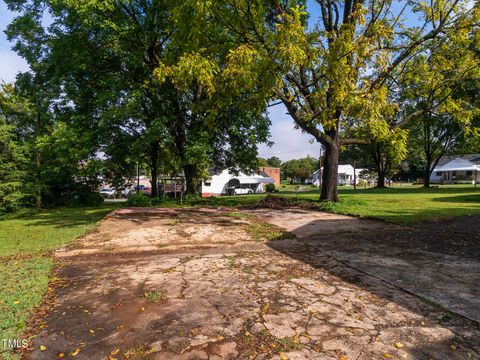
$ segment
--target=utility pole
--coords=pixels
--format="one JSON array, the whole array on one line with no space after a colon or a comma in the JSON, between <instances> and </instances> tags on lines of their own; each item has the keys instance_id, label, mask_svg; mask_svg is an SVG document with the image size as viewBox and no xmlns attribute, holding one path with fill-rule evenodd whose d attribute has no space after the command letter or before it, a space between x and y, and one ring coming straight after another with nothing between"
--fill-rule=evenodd
<instances>
[{"instance_id":1,"label":"utility pole","mask_svg":"<svg viewBox=\"0 0 480 360\"><path fill-rule=\"evenodd\" d=\"M323 162L322 160L323 146L324 145L320 144L319 165L319 169L318 173L319 177L319 192L321 192L322 182L323 173L322 170Z\"/></svg>"}]
</instances>

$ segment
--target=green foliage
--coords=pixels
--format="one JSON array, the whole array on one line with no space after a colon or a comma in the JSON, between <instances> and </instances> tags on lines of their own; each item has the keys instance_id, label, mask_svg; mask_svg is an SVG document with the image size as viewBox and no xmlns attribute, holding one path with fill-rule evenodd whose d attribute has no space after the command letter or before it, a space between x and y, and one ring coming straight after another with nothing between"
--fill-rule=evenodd
<instances>
[{"instance_id":1,"label":"green foliage","mask_svg":"<svg viewBox=\"0 0 480 360\"><path fill-rule=\"evenodd\" d=\"M425 186L429 186L429 180L431 173L442 156L458 151L462 152L462 146L469 142L469 138L478 139L479 128L475 120L480 116L477 96L472 96L467 89L478 88L480 81L480 55L478 51L478 29L471 27L466 28L438 39L428 53L423 53L417 56L412 60L404 74L400 76L403 105L406 113L411 113L405 126L410 130L409 145L410 152L409 159L412 170L421 172L421 177L425 179ZM464 19L462 23L468 24L475 16L474 12Z\"/></svg>"},{"instance_id":2,"label":"green foliage","mask_svg":"<svg viewBox=\"0 0 480 360\"><path fill-rule=\"evenodd\" d=\"M265 190L269 193L273 193L275 190L275 184L271 183L270 183L266 185Z\"/></svg>"},{"instance_id":3,"label":"green foliage","mask_svg":"<svg viewBox=\"0 0 480 360\"><path fill-rule=\"evenodd\" d=\"M15 126L10 124L15 117L17 113L23 111L18 107L23 106L16 97L12 86L3 84L0 88L0 194L0 215L17 211L31 202L32 196L32 184L30 178L28 155L28 146L20 140L16 132Z\"/></svg>"},{"instance_id":4,"label":"green foliage","mask_svg":"<svg viewBox=\"0 0 480 360\"><path fill-rule=\"evenodd\" d=\"M310 177L313 172L319 168L319 161L312 157L305 157L307 158L290 160L283 163L281 168L283 176L290 179L294 178L298 178L302 181L304 181Z\"/></svg>"},{"instance_id":5,"label":"green foliage","mask_svg":"<svg viewBox=\"0 0 480 360\"><path fill-rule=\"evenodd\" d=\"M263 158L258 158L257 161L258 162L258 166L262 167L266 167L270 165L269 164L267 160Z\"/></svg>"},{"instance_id":6,"label":"green foliage","mask_svg":"<svg viewBox=\"0 0 480 360\"><path fill-rule=\"evenodd\" d=\"M366 188L368 186L368 182L366 180L362 179L363 180L359 180L357 184L357 187L360 188Z\"/></svg>"},{"instance_id":7,"label":"green foliage","mask_svg":"<svg viewBox=\"0 0 480 360\"><path fill-rule=\"evenodd\" d=\"M336 167L341 145L369 142L373 139L385 144L395 142L401 159L405 154L404 134L399 130L392 129L392 119L396 117L399 109L393 89L397 88L395 81L416 54L434 48L437 37L446 35L461 38L470 30L477 29L479 10L466 1L435 1L428 3L409 2L403 7L391 7L388 1L345 2L341 4L327 1L310 2L305 9L303 2L291 1L267 3L260 1L219 2L217 20L227 25L232 36L244 39L230 54L224 75L235 77L237 86L251 89L255 96L262 95L281 100L299 128L311 135L326 148L326 160L331 164L325 171L322 199L337 201L335 176L328 176L331 167ZM360 138L349 138L352 133L362 133ZM409 14L409 22L406 21L405 13ZM247 13L251 16L237 16Z\"/></svg>"},{"instance_id":8,"label":"green foliage","mask_svg":"<svg viewBox=\"0 0 480 360\"><path fill-rule=\"evenodd\" d=\"M268 166L273 167L281 168L282 162L278 157L274 156L267 159Z\"/></svg>"},{"instance_id":9,"label":"green foliage","mask_svg":"<svg viewBox=\"0 0 480 360\"><path fill-rule=\"evenodd\" d=\"M129 198L127 202L128 206L137 207L147 207L152 206L152 198L149 197L143 194L135 194Z\"/></svg>"}]
</instances>

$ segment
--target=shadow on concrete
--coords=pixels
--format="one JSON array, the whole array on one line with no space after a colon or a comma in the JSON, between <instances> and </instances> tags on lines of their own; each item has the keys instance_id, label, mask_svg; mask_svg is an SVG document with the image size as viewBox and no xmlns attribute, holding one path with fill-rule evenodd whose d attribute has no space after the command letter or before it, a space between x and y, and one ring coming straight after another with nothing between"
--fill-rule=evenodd
<instances>
[{"instance_id":1,"label":"shadow on concrete","mask_svg":"<svg viewBox=\"0 0 480 360\"><path fill-rule=\"evenodd\" d=\"M450 359L480 357L480 216L462 217L439 223L423 223L407 227L349 217L333 218L329 216L304 223L300 222L298 228L287 218L299 216L299 210L292 213L283 211L271 216L270 221L278 225L285 224L288 231L296 234L299 241L305 246L301 249L290 246L284 242L268 242L269 247L292 258L303 262L315 268L324 270L340 278L419 314L440 327L448 328L455 334L454 338L433 343L411 350L416 359ZM393 286L421 302L402 301L402 297L392 297L389 288ZM323 262L318 262L316 254L329 256L343 266L332 267ZM381 287L371 285L374 279L381 280L385 286ZM463 347L471 349L461 354L454 351Z\"/></svg>"}]
</instances>

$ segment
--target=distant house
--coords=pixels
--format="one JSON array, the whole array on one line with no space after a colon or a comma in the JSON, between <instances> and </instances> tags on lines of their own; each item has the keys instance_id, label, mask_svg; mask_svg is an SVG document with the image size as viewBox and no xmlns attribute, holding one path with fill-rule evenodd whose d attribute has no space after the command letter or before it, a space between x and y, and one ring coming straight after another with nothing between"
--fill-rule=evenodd
<instances>
[{"instance_id":1,"label":"distant house","mask_svg":"<svg viewBox=\"0 0 480 360\"><path fill-rule=\"evenodd\" d=\"M356 172L356 183L360 182L360 173L365 169L361 169L357 168L356 171L352 165L338 165L338 185L353 185L355 176L354 171ZM311 183L316 186L320 186L320 180L323 169L322 167L321 171L317 170L312 174L311 179Z\"/></svg>"},{"instance_id":2,"label":"distant house","mask_svg":"<svg viewBox=\"0 0 480 360\"><path fill-rule=\"evenodd\" d=\"M237 195L244 194L263 193L265 190L265 185L271 183L275 183L275 180L263 171L251 174L246 174L241 172L236 175L228 170L224 170L218 174L211 172L210 177L206 180L202 181L200 187L200 193L202 197L207 197L223 195Z\"/></svg>"},{"instance_id":3,"label":"distant house","mask_svg":"<svg viewBox=\"0 0 480 360\"><path fill-rule=\"evenodd\" d=\"M432 183L451 184L461 182L470 182L474 184L478 183L480 180L480 154L471 154L473 155L451 156L446 156L441 159L431 174L430 181Z\"/></svg>"}]
</instances>

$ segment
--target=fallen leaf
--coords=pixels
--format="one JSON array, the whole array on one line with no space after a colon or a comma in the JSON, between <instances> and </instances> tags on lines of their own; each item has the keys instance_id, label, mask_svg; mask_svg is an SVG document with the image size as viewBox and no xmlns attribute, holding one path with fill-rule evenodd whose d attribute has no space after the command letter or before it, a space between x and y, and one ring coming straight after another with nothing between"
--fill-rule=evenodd
<instances>
[{"instance_id":1,"label":"fallen leaf","mask_svg":"<svg viewBox=\"0 0 480 360\"><path fill-rule=\"evenodd\" d=\"M58 355L57 353L57 358L60 359L65 357L65 354L63 353L59 353Z\"/></svg>"},{"instance_id":2,"label":"fallen leaf","mask_svg":"<svg viewBox=\"0 0 480 360\"><path fill-rule=\"evenodd\" d=\"M338 359L341 360L347 360L349 359L345 356L342 356Z\"/></svg>"},{"instance_id":3,"label":"fallen leaf","mask_svg":"<svg viewBox=\"0 0 480 360\"><path fill-rule=\"evenodd\" d=\"M74 356L75 356L79 354L81 350L82 349L78 348L77 349L69 355Z\"/></svg>"},{"instance_id":4,"label":"fallen leaf","mask_svg":"<svg viewBox=\"0 0 480 360\"><path fill-rule=\"evenodd\" d=\"M453 344L451 346L450 344L450 348L453 350L456 350L457 348L457 346Z\"/></svg>"},{"instance_id":5,"label":"fallen leaf","mask_svg":"<svg viewBox=\"0 0 480 360\"><path fill-rule=\"evenodd\" d=\"M43 345L40 345L39 349L41 350L39 351L44 351L48 349Z\"/></svg>"},{"instance_id":6,"label":"fallen leaf","mask_svg":"<svg viewBox=\"0 0 480 360\"><path fill-rule=\"evenodd\" d=\"M111 351L110 354L111 355L115 355L119 353L120 349L118 348L116 349Z\"/></svg>"},{"instance_id":7,"label":"fallen leaf","mask_svg":"<svg viewBox=\"0 0 480 360\"><path fill-rule=\"evenodd\" d=\"M397 348L400 349L404 347L406 346L404 344L400 342L397 342L393 345Z\"/></svg>"},{"instance_id":8,"label":"fallen leaf","mask_svg":"<svg viewBox=\"0 0 480 360\"><path fill-rule=\"evenodd\" d=\"M16 300L12 302L14 303L12 304L16 305L20 303L20 301Z\"/></svg>"},{"instance_id":9,"label":"fallen leaf","mask_svg":"<svg viewBox=\"0 0 480 360\"><path fill-rule=\"evenodd\" d=\"M95 332L95 330L91 329L88 331L92 334L96 333Z\"/></svg>"},{"instance_id":10,"label":"fallen leaf","mask_svg":"<svg viewBox=\"0 0 480 360\"><path fill-rule=\"evenodd\" d=\"M384 353L383 356L383 357L387 358L391 358L394 356L388 353Z\"/></svg>"},{"instance_id":11,"label":"fallen leaf","mask_svg":"<svg viewBox=\"0 0 480 360\"><path fill-rule=\"evenodd\" d=\"M145 311L145 307L141 307L140 310L140 311L144 312L142 311Z\"/></svg>"}]
</instances>

